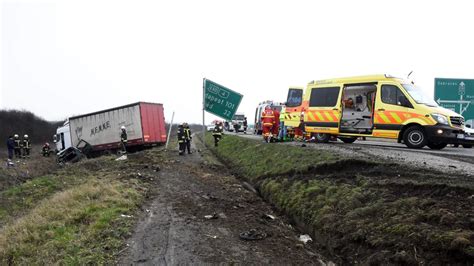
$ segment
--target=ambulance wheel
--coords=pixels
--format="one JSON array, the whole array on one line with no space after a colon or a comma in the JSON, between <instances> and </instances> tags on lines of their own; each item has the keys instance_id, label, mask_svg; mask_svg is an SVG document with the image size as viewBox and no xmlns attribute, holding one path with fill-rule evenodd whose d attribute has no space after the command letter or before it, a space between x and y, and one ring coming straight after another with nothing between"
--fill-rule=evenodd
<instances>
[{"instance_id":1,"label":"ambulance wheel","mask_svg":"<svg viewBox=\"0 0 474 266\"><path fill-rule=\"evenodd\" d=\"M357 139L357 137L339 137L339 139L345 143L352 143L356 141Z\"/></svg>"},{"instance_id":2,"label":"ambulance wheel","mask_svg":"<svg viewBox=\"0 0 474 266\"><path fill-rule=\"evenodd\" d=\"M404 142L407 147L416 149L423 148L427 143L427 138L425 133L422 127L416 126L411 126L404 132L403 137Z\"/></svg>"},{"instance_id":3,"label":"ambulance wheel","mask_svg":"<svg viewBox=\"0 0 474 266\"><path fill-rule=\"evenodd\" d=\"M461 145L465 148L472 148L473 146L474 145L466 144Z\"/></svg>"},{"instance_id":4,"label":"ambulance wheel","mask_svg":"<svg viewBox=\"0 0 474 266\"><path fill-rule=\"evenodd\" d=\"M330 139L331 136L329 134L323 133L317 133L315 136L315 137L318 143L319 142L324 143L328 143Z\"/></svg>"},{"instance_id":5,"label":"ambulance wheel","mask_svg":"<svg viewBox=\"0 0 474 266\"><path fill-rule=\"evenodd\" d=\"M430 142L426 145L431 149L436 150L440 150L446 147L447 145L447 143L430 143Z\"/></svg>"}]
</instances>

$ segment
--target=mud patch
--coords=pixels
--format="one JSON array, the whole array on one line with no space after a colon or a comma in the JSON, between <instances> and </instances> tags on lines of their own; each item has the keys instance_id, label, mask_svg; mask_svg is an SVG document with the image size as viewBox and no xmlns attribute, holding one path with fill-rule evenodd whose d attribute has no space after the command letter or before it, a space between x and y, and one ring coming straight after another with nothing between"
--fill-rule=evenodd
<instances>
[{"instance_id":1,"label":"mud patch","mask_svg":"<svg viewBox=\"0 0 474 266\"><path fill-rule=\"evenodd\" d=\"M287 219L277 213L257 195L244 188L237 179L222 166L204 161L199 152L180 157L170 150L160 171L153 175L154 180L147 204L143 206L143 211L132 236L127 242L128 248L120 258L120 264L279 264L319 265L322 258L317 250L317 244L303 244L296 238L300 235L289 223ZM240 234L253 229L265 233L266 238L258 241L247 241L239 239ZM273 215L275 219L265 219L267 214Z\"/></svg>"}]
</instances>

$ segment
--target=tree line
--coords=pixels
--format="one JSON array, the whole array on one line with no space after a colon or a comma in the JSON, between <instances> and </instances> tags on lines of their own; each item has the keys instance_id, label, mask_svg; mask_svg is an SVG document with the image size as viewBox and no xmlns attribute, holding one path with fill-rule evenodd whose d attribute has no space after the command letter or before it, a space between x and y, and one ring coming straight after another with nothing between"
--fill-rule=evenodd
<instances>
[{"instance_id":1,"label":"tree line","mask_svg":"<svg viewBox=\"0 0 474 266\"><path fill-rule=\"evenodd\" d=\"M26 134L28 135L32 143L40 144L46 142L52 142L52 138L55 133L58 126L62 125L63 122L57 121L47 121L26 110L0 110L0 140L5 143L8 137L17 133L22 138Z\"/></svg>"}]
</instances>

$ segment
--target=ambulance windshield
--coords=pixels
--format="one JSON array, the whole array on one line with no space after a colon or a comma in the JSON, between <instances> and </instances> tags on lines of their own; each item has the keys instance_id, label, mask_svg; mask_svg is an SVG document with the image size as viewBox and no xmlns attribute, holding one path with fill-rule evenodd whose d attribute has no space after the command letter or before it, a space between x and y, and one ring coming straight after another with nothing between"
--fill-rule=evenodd
<instances>
[{"instance_id":1,"label":"ambulance windshield","mask_svg":"<svg viewBox=\"0 0 474 266\"><path fill-rule=\"evenodd\" d=\"M419 104L424 104L428 106L437 107L438 107L438 104L431 98L426 95L422 89L412 84L402 84L402 85L415 102Z\"/></svg>"}]
</instances>

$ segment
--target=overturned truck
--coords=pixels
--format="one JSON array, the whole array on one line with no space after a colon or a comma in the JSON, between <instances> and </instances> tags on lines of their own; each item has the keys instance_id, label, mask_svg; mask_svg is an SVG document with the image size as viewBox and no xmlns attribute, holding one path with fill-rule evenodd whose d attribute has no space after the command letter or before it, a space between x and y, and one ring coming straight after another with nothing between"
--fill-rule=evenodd
<instances>
[{"instance_id":1,"label":"overturned truck","mask_svg":"<svg viewBox=\"0 0 474 266\"><path fill-rule=\"evenodd\" d=\"M128 138L127 151L135 151L165 143L167 138L165 127L164 109L162 104L143 102L138 102L131 104L113 108L92 113L71 117L65 122L63 126L58 128L54 138L58 155L70 147L79 149L82 153L88 157L92 157L104 154L115 153L121 149L120 137L122 125L126 128Z\"/></svg>"}]
</instances>

